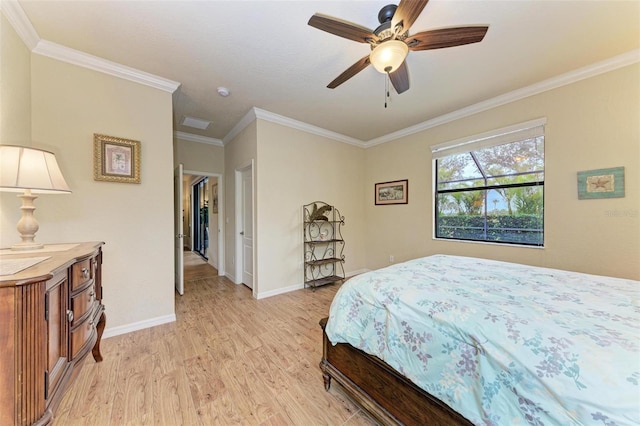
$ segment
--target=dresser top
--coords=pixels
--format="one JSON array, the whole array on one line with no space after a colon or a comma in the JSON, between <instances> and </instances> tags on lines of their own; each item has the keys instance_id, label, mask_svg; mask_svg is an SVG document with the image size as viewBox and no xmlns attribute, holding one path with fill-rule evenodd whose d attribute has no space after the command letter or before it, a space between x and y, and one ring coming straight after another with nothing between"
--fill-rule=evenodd
<instances>
[{"instance_id":1,"label":"dresser top","mask_svg":"<svg viewBox=\"0 0 640 426\"><path fill-rule=\"evenodd\" d=\"M100 242L81 242L79 243L49 244L38 250L16 251L9 249L0 249L0 287L11 287L51 278L54 273L96 253L104 243Z\"/></svg>"}]
</instances>

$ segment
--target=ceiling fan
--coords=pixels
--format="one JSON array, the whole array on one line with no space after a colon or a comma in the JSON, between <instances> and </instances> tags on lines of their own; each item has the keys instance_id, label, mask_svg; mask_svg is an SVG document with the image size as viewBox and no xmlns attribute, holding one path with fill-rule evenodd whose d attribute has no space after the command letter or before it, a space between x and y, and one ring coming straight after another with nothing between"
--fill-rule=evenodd
<instances>
[{"instance_id":1,"label":"ceiling fan","mask_svg":"<svg viewBox=\"0 0 640 426\"><path fill-rule=\"evenodd\" d=\"M401 0L398 6L391 4L383 7L378 14L379 26L373 31L363 26L339 19L316 13L308 20L308 25L341 37L362 43L369 43L372 52L358 61L333 80L327 87L333 89L340 85L371 64L380 72L388 75L395 90L399 94L409 89L409 78L405 59L409 52L445 48L474 43L482 41L488 29L488 26L471 26L439 29L419 32L410 36L409 30L429 0Z\"/></svg>"}]
</instances>

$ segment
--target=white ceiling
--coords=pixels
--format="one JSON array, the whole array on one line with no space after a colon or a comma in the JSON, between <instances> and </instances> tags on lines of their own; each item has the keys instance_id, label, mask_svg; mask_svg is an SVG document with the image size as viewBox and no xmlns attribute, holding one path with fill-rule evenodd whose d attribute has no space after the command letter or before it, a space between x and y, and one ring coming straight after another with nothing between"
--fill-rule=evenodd
<instances>
[{"instance_id":1,"label":"white ceiling","mask_svg":"<svg viewBox=\"0 0 640 426\"><path fill-rule=\"evenodd\" d=\"M310 27L306 22L316 12L350 21L372 29L378 25L377 12L390 1L96 1L18 0L21 7L40 39L180 83L174 95L174 130L222 140L253 107L337 133L364 145L393 133L602 61L625 54L637 61L640 53L640 1L462 0L431 0L411 28L411 33L450 26L489 25L488 33L481 43L451 48L410 53L407 59L411 88L399 96L392 91L389 106L384 108L384 76L369 67L336 89L326 89L327 84L370 51L369 47ZM177 124L185 116L213 121L207 130L194 129ZM220 85L228 88L232 94L224 99L215 92Z\"/></svg>"}]
</instances>

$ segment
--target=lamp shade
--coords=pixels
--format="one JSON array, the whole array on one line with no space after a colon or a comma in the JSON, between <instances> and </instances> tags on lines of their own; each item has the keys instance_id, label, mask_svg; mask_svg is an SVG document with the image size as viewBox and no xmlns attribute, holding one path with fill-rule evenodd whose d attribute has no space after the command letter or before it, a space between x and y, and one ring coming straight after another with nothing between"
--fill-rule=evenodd
<instances>
[{"instance_id":1,"label":"lamp shade","mask_svg":"<svg viewBox=\"0 0 640 426\"><path fill-rule=\"evenodd\" d=\"M407 44L399 40L389 40L382 43L375 47L371 53L369 58L371 63L375 68L378 71L385 74L393 72L399 68L408 54L408 48Z\"/></svg>"},{"instance_id":2,"label":"lamp shade","mask_svg":"<svg viewBox=\"0 0 640 426\"><path fill-rule=\"evenodd\" d=\"M27 189L34 193L70 193L71 191L62 174L53 153L43 150L19 146L5 145L0 145L0 191L21 192Z\"/></svg>"}]
</instances>

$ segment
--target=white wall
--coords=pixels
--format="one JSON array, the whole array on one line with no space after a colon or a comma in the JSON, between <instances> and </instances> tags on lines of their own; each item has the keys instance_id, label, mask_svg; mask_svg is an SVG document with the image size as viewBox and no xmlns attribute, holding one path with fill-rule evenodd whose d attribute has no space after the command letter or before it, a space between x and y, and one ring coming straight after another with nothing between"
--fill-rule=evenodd
<instances>
[{"instance_id":1,"label":"white wall","mask_svg":"<svg viewBox=\"0 0 640 426\"><path fill-rule=\"evenodd\" d=\"M640 280L640 112L640 65L635 64L496 108L387 143L366 150L365 181L366 206L367 266L373 269L389 265L389 255L394 255L397 261L438 253L475 256ZM545 137L545 249L432 240L432 165L430 146L537 118L547 117ZM626 197L622 198L590 200L577 200L577 171L625 166ZM373 183L409 178L409 205L373 206Z\"/></svg>"}]
</instances>

